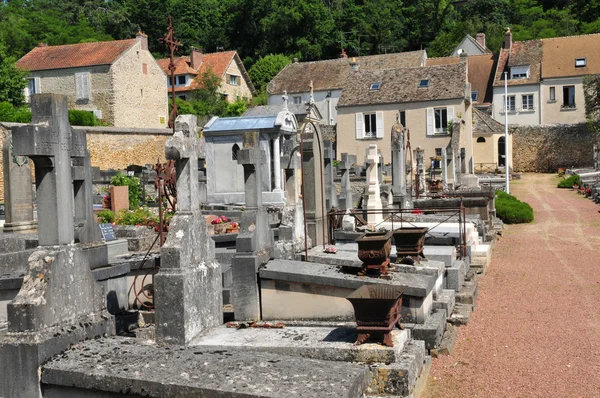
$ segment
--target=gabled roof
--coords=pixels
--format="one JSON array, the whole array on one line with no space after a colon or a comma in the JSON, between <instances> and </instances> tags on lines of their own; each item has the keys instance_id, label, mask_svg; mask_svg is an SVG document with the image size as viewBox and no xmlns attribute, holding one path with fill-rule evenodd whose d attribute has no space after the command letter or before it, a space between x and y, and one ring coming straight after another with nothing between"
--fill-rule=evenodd
<instances>
[{"instance_id":1,"label":"gabled roof","mask_svg":"<svg viewBox=\"0 0 600 398\"><path fill-rule=\"evenodd\" d=\"M269 83L267 90L269 94L281 94L285 91L292 93L308 92L311 80L315 91L324 91L344 88L344 84L350 71L350 64L352 60L347 58L340 58L330 60L306 62L296 62L288 65ZM423 49L418 51L358 57L353 59L358 63L360 70L371 70L423 66L427 55Z\"/></svg>"},{"instance_id":2,"label":"gabled roof","mask_svg":"<svg viewBox=\"0 0 600 398\"><path fill-rule=\"evenodd\" d=\"M468 80L471 84L471 89L478 92L478 97L477 104L491 104L493 97L492 86L495 70L494 66L497 59L496 55L490 53L488 54L467 56L468 70ZM460 64L460 56L449 56L451 57L427 58L427 66Z\"/></svg>"},{"instance_id":3,"label":"gabled roof","mask_svg":"<svg viewBox=\"0 0 600 398\"><path fill-rule=\"evenodd\" d=\"M492 118L489 114L474 107L473 110L473 134L489 134L500 133L504 132L504 124L501 123Z\"/></svg>"},{"instance_id":4,"label":"gabled roof","mask_svg":"<svg viewBox=\"0 0 600 398\"><path fill-rule=\"evenodd\" d=\"M351 72L348 77L337 107L383 104L388 104L464 98L465 94L466 75L467 67L463 62L458 64L377 70L360 70ZM429 80L428 88L419 88L420 80ZM379 90L371 90L371 83L381 83Z\"/></svg>"},{"instance_id":5,"label":"gabled roof","mask_svg":"<svg viewBox=\"0 0 600 398\"><path fill-rule=\"evenodd\" d=\"M471 42L474 46L480 50L482 54L490 54L492 53L488 48L483 46L474 38L470 35L466 34L462 41L456 46L453 52L454 54L457 50L461 49L464 42L467 41Z\"/></svg>"},{"instance_id":6,"label":"gabled roof","mask_svg":"<svg viewBox=\"0 0 600 398\"><path fill-rule=\"evenodd\" d=\"M29 71L45 70L105 65L110 65L124 52L130 48L138 39L128 39L115 41L83 43L55 46L49 46L41 45L35 48L21 58L16 64L18 68Z\"/></svg>"},{"instance_id":7,"label":"gabled roof","mask_svg":"<svg viewBox=\"0 0 600 398\"><path fill-rule=\"evenodd\" d=\"M542 78L581 76L600 73L600 34L592 34L588 35L561 37L546 39L541 40L543 44L542 67ZM586 67L575 67L575 58L586 58Z\"/></svg>"},{"instance_id":8,"label":"gabled roof","mask_svg":"<svg viewBox=\"0 0 600 398\"><path fill-rule=\"evenodd\" d=\"M254 87L239 56L236 51L223 51L225 52L210 53L202 54L202 61L198 69L191 68L191 61L189 56L178 57L174 59L176 75L200 75L208 71L212 71L218 77L223 78L224 75L232 61L237 63L241 71L243 76L250 88L252 92L256 91ZM171 76L168 68L170 61L168 58L156 60L167 76ZM190 91L198 88L198 83L195 79L190 86L182 87L176 87L176 91Z\"/></svg>"},{"instance_id":9,"label":"gabled roof","mask_svg":"<svg viewBox=\"0 0 600 398\"><path fill-rule=\"evenodd\" d=\"M510 78L510 67L529 65L529 77L518 79L508 79L507 85L517 85L534 84L539 83L541 74L542 50L542 40L529 40L531 41L513 42L511 49L501 49L495 74L494 86L504 86L504 72L508 72Z\"/></svg>"}]
</instances>

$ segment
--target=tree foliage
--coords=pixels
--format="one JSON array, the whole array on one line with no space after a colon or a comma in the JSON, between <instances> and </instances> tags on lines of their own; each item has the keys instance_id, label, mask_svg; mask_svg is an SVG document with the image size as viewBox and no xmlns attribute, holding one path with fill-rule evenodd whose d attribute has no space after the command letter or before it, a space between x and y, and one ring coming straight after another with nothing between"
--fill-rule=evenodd
<instances>
[{"instance_id":1,"label":"tree foliage","mask_svg":"<svg viewBox=\"0 0 600 398\"><path fill-rule=\"evenodd\" d=\"M257 91L261 92L265 90L268 83L287 65L292 62L290 58L282 54L270 54L265 57L262 57L252 66L248 72L253 83Z\"/></svg>"}]
</instances>

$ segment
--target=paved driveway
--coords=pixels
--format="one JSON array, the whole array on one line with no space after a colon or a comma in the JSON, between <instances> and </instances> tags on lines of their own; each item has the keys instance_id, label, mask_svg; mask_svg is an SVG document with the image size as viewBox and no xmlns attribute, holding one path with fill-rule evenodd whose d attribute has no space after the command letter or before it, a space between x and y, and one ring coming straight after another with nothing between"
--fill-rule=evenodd
<instances>
[{"instance_id":1,"label":"paved driveway","mask_svg":"<svg viewBox=\"0 0 600 398\"><path fill-rule=\"evenodd\" d=\"M476 309L468 325L459 328L457 344L452 356L443 356L434 360L425 396L429 398L470 397L600 397L600 219L599 206L570 190L556 189L557 177L546 174L527 174L512 185L511 192L521 200L528 202L534 209L535 219L534 223L508 226L496 245L487 275L479 279L479 296Z\"/></svg>"}]
</instances>

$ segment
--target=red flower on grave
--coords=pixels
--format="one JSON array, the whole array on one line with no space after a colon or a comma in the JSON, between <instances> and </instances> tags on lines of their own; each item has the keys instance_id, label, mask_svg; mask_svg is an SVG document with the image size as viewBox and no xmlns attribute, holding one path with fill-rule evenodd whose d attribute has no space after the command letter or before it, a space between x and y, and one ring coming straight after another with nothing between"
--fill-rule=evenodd
<instances>
[{"instance_id":1,"label":"red flower on grave","mask_svg":"<svg viewBox=\"0 0 600 398\"><path fill-rule=\"evenodd\" d=\"M422 211L418 209L414 209L412 212L412 214L421 215L424 213Z\"/></svg>"}]
</instances>

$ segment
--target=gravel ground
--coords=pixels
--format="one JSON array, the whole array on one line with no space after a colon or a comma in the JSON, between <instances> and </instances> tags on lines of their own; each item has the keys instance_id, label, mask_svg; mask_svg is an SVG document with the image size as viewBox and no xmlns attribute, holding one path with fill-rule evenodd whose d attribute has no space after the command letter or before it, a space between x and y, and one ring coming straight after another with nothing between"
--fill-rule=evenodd
<instances>
[{"instance_id":1,"label":"gravel ground","mask_svg":"<svg viewBox=\"0 0 600 398\"><path fill-rule=\"evenodd\" d=\"M508 226L494 248L493 257L487 275L479 279L479 296L476 309L468 325L459 328L457 343L452 356L442 356L434 360L428 383L425 398L453 397L600 397L600 221L599 206L570 190L556 189L557 177L546 174L526 174L521 181L511 184L512 193L520 199L529 203L534 209L535 221L530 224Z\"/></svg>"}]
</instances>

